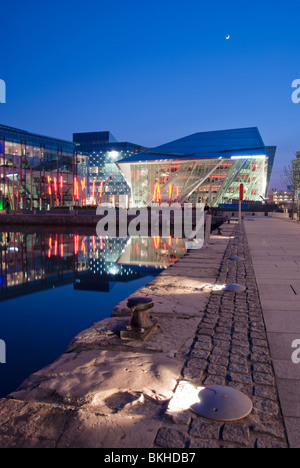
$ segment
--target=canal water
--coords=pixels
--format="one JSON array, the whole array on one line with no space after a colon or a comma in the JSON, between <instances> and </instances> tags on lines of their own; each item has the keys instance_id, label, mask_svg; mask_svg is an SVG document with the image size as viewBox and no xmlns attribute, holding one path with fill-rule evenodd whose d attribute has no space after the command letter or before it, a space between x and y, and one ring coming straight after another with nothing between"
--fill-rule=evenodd
<instances>
[{"instance_id":1,"label":"canal water","mask_svg":"<svg viewBox=\"0 0 300 468\"><path fill-rule=\"evenodd\" d=\"M33 231L26 229L20 232L12 228L5 232L0 232L0 344L5 343L6 355L3 359L3 346L0 346L0 398L15 390L29 375L51 363L63 353L74 336L94 323L110 316L115 305L133 293L186 253L185 240L169 238L100 238L87 230L75 232L48 228Z\"/></svg>"}]
</instances>

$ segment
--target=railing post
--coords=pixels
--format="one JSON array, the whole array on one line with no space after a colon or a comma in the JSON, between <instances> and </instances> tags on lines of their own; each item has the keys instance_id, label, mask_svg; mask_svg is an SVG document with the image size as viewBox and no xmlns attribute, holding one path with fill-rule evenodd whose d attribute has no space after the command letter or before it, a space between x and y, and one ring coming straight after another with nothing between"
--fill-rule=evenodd
<instances>
[{"instance_id":1,"label":"railing post","mask_svg":"<svg viewBox=\"0 0 300 468\"><path fill-rule=\"evenodd\" d=\"M211 228L212 222L212 215L205 214L205 234L204 245L208 245L210 241Z\"/></svg>"}]
</instances>

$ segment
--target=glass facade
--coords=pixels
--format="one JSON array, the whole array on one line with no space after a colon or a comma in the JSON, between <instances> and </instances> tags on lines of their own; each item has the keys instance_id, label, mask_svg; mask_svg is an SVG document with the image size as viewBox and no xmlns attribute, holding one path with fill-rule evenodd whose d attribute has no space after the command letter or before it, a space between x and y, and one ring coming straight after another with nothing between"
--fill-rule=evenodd
<instances>
[{"instance_id":1,"label":"glass facade","mask_svg":"<svg viewBox=\"0 0 300 468\"><path fill-rule=\"evenodd\" d=\"M83 154L79 154L74 143L30 133L22 130L0 125L0 194L2 209L9 206L11 210L26 209L43 209L51 207L68 206L76 203L81 203L86 198L82 190L74 200L74 185L79 185L82 189L81 181L86 177L88 157Z\"/></svg>"},{"instance_id":2,"label":"glass facade","mask_svg":"<svg viewBox=\"0 0 300 468\"><path fill-rule=\"evenodd\" d=\"M153 203L203 203L207 202L211 206L216 207L222 204L230 204L239 198L240 183L245 185L245 200L254 201L262 201L267 191L268 178L271 174L269 170L269 157L268 152L262 141L257 129L244 129L196 134L142 153L134 157L117 163L129 185L132 193L131 199L133 207L149 206Z\"/></svg>"},{"instance_id":3,"label":"glass facade","mask_svg":"<svg viewBox=\"0 0 300 468\"><path fill-rule=\"evenodd\" d=\"M93 205L97 205L102 202L111 204L111 205L124 207L128 205L128 200L131 194L131 191L122 173L115 163L125 158L127 159L145 150L145 147L127 142L118 142L110 132L91 132L89 133L77 133L73 134L73 140L76 144L78 149L83 152L89 154L88 173L87 177L88 181L89 203Z\"/></svg>"},{"instance_id":4,"label":"glass facade","mask_svg":"<svg viewBox=\"0 0 300 468\"><path fill-rule=\"evenodd\" d=\"M270 185L271 177L274 164L277 147L275 146L266 146L266 148L268 156L268 169L267 180L266 197L268 196L268 192Z\"/></svg>"},{"instance_id":5,"label":"glass facade","mask_svg":"<svg viewBox=\"0 0 300 468\"><path fill-rule=\"evenodd\" d=\"M149 206L153 203L166 203L171 204L176 202L181 203L188 202L194 204L208 202L210 206L217 206L230 203L239 198L240 183L245 184L245 200L261 200L259 196L264 196L265 192L267 172L267 157L249 160L213 159L204 159L186 162L181 160L161 161L154 163L125 163L129 167L124 167L124 172L130 173L130 183L132 190L132 206L137 207ZM125 164L120 163L121 170Z\"/></svg>"}]
</instances>

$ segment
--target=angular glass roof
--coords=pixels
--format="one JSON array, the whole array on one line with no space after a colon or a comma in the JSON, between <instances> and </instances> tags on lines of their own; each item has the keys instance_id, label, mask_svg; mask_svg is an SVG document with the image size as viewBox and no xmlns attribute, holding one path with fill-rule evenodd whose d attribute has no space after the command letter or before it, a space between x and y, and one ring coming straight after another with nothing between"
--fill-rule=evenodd
<instances>
[{"instance_id":1,"label":"angular glass roof","mask_svg":"<svg viewBox=\"0 0 300 468\"><path fill-rule=\"evenodd\" d=\"M152 161L163 159L186 159L209 158L230 157L236 155L244 156L249 155L258 155L267 154L266 148L259 132L255 126L251 128L247 128L196 133L179 139L138 154L122 161L127 162Z\"/></svg>"}]
</instances>

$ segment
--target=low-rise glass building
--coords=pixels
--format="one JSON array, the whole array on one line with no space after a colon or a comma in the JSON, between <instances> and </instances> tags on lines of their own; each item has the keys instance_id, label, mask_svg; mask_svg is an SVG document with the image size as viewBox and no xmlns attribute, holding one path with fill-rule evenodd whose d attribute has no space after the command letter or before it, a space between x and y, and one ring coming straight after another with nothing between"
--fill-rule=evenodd
<instances>
[{"instance_id":1,"label":"low-rise glass building","mask_svg":"<svg viewBox=\"0 0 300 468\"><path fill-rule=\"evenodd\" d=\"M41 209L53 207L68 206L84 203L86 196L85 177L86 179L88 157L78 152L75 144L72 142L40 135L0 124L0 208L5 209L9 208L13 210L24 209Z\"/></svg>"},{"instance_id":2,"label":"low-rise glass building","mask_svg":"<svg viewBox=\"0 0 300 468\"><path fill-rule=\"evenodd\" d=\"M187 202L194 203L206 202L213 207L217 207L221 204L229 204L238 199L241 182L245 188L245 200L254 201L261 201L265 199L267 193L276 151L276 147L266 147L257 128L241 129L197 133L143 152L117 163L125 178L131 190L131 206L136 207L149 206L154 203L172 203L177 202L181 204Z\"/></svg>"}]
</instances>

